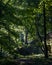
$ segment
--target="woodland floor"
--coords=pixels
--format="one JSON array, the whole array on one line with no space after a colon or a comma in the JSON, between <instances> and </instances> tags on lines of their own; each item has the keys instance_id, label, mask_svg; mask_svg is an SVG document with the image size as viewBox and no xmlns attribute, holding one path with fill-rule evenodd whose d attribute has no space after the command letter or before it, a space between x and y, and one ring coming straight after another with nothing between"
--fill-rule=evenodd
<instances>
[{"instance_id":1,"label":"woodland floor","mask_svg":"<svg viewBox=\"0 0 52 65\"><path fill-rule=\"evenodd\" d=\"M52 65L52 57L51 57L47 59L43 58L44 57L38 58L39 57L35 58L24 58L12 59L4 59L0 60L0 65Z\"/></svg>"}]
</instances>

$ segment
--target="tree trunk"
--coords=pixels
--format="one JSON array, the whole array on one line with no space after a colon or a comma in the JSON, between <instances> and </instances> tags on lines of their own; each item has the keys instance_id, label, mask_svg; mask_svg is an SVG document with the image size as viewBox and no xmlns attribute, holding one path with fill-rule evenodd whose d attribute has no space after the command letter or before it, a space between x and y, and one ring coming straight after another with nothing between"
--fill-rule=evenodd
<instances>
[{"instance_id":1,"label":"tree trunk","mask_svg":"<svg viewBox=\"0 0 52 65\"><path fill-rule=\"evenodd\" d=\"M44 47L45 54L45 58L48 58L48 51L46 43L46 21L45 10L45 3L43 1L43 11L44 23L44 41L45 49Z\"/></svg>"}]
</instances>

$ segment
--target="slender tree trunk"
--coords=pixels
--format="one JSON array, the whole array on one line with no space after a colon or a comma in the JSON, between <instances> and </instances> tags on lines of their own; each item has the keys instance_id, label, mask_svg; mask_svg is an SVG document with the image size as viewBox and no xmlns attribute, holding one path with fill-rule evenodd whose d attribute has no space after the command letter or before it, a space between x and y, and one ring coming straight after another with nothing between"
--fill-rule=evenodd
<instances>
[{"instance_id":1,"label":"slender tree trunk","mask_svg":"<svg viewBox=\"0 0 52 65\"><path fill-rule=\"evenodd\" d=\"M45 10L45 2L43 2L43 11L44 23L44 41L45 49L44 47L45 54L45 58L48 58L48 51L46 43L46 21Z\"/></svg>"},{"instance_id":2,"label":"slender tree trunk","mask_svg":"<svg viewBox=\"0 0 52 65\"><path fill-rule=\"evenodd\" d=\"M36 31L41 43L42 43L42 38L39 32L39 29L37 24L39 23L35 23L36 29ZM44 54L44 47L42 46L40 47Z\"/></svg>"},{"instance_id":3,"label":"slender tree trunk","mask_svg":"<svg viewBox=\"0 0 52 65\"><path fill-rule=\"evenodd\" d=\"M42 42L42 38L39 32L38 23L35 23L36 28L36 32L41 42Z\"/></svg>"}]
</instances>

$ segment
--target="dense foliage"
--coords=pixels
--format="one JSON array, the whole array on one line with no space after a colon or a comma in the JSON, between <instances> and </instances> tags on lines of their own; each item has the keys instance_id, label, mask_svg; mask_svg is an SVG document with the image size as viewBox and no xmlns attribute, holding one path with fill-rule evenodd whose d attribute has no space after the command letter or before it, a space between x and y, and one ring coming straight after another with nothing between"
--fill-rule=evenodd
<instances>
[{"instance_id":1,"label":"dense foliage","mask_svg":"<svg viewBox=\"0 0 52 65\"><path fill-rule=\"evenodd\" d=\"M33 40L37 41L38 39L38 42L36 42L38 46L39 45L41 48L42 44L42 43L44 35L44 24L43 9L43 1L45 2L45 6L46 16L46 33L51 32L52 32L52 12L51 14L52 10L52 1L51 0L0 0L0 14L1 12L0 17L0 50L5 52L6 50L8 54L8 52L11 54L16 53L14 52L16 47L17 49L19 45L20 46L23 46L23 43L22 45L23 42L20 42L19 33L21 33L17 30L19 30L18 27L20 26L20 31L22 29L24 33L24 30L23 29L27 30L27 34L26 37L27 39L28 35L30 35L29 39L31 40L32 37L32 41ZM22 25L23 28L21 28ZM18 42L17 40L18 38ZM27 44L27 41L26 42Z\"/></svg>"}]
</instances>

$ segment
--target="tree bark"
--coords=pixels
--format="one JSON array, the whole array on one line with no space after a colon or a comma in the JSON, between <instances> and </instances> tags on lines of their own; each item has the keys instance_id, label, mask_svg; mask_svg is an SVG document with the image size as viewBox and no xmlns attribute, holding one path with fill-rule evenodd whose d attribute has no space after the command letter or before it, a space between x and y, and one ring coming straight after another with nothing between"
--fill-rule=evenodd
<instances>
[{"instance_id":1,"label":"tree bark","mask_svg":"<svg viewBox=\"0 0 52 65\"><path fill-rule=\"evenodd\" d=\"M48 49L46 43L46 21L45 10L45 2L43 2L43 11L44 23L44 41L45 49L44 47L45 54L45 58L48 58Z\"/></svg>"}]
</instances>

